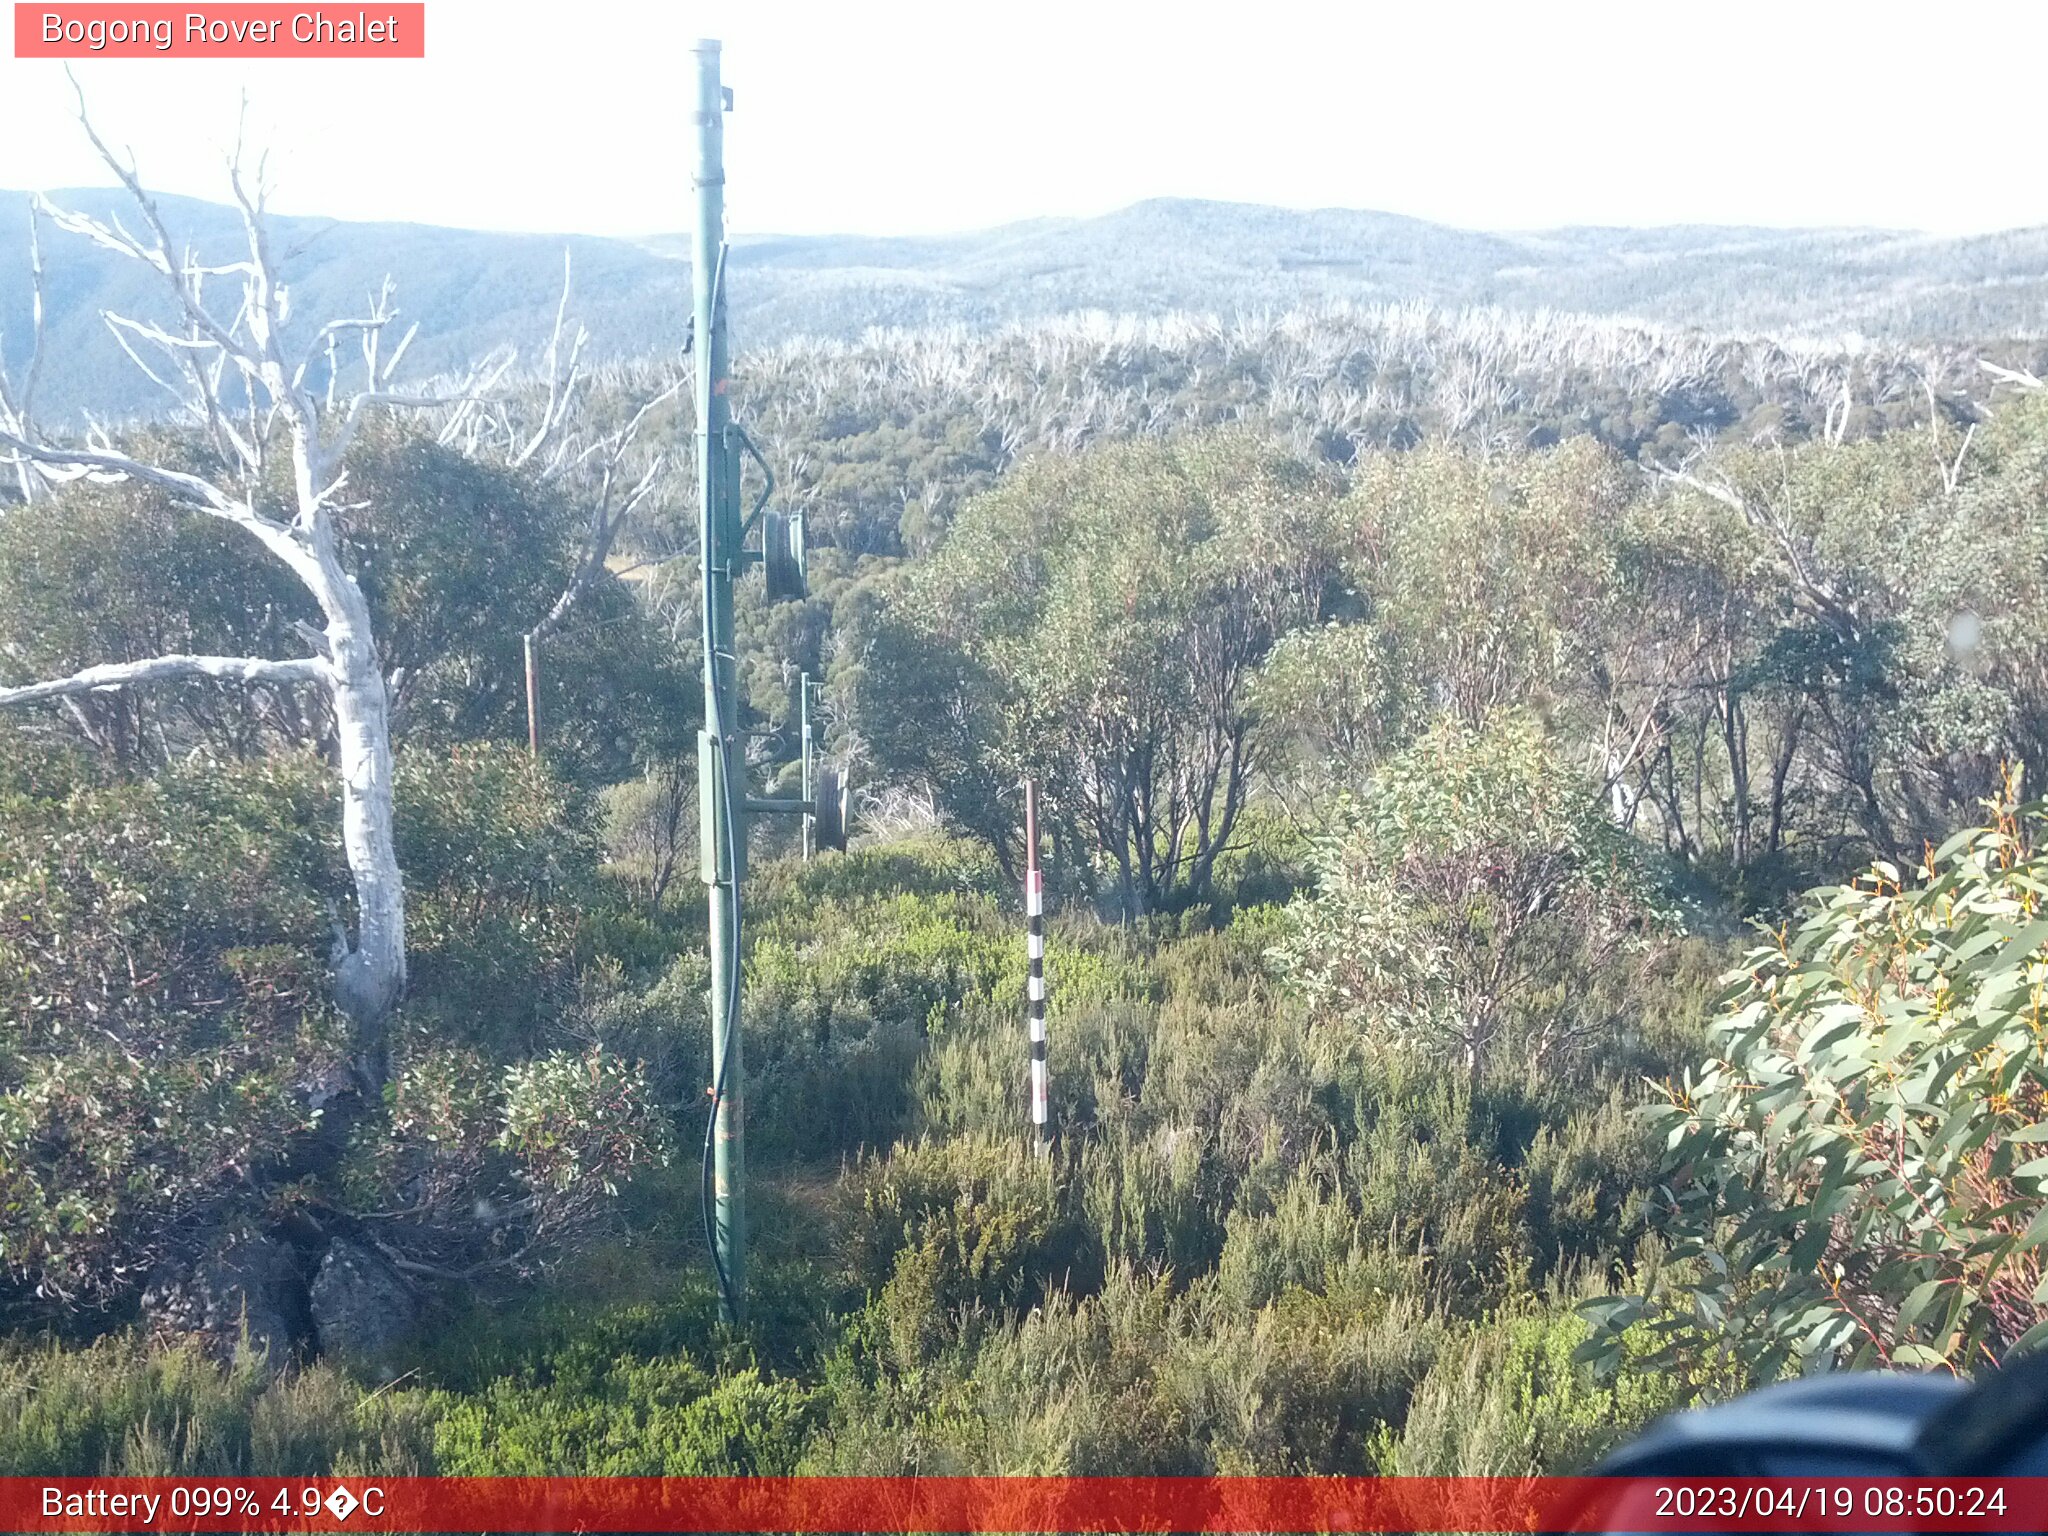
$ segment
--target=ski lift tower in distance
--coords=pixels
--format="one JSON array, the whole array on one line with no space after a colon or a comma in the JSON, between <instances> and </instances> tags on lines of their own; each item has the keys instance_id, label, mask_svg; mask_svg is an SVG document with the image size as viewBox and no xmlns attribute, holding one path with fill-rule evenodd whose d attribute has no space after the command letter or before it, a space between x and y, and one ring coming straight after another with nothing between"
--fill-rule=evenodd
<instances>
[{"instance_id":1,"label":"ski lift tower in distance","mask_svg":"<svg viewBox=\"0 0 2048 1536\"><path fill-rule=\"evenodd\" d=\"M713 1071L704 1160L706 1228L725 1322L738 1325L745 1313L744 1062L741 1044L741 894L751 813L808 816L819 848L845 847L847 794L841 776L829 768L807 776L807 791L801 799L761 799L746 793L746 732L740 724L734 583L749 565L762 564L767 596L774 601L801 600L808 595L804 523L801 514L767 510L776 484L766 459L731 413L726 303L727 257L723 211L723 126L733 98L721 81L721 43L706 39L695 44L695 226L692 251L695 436L701 569L704 725L699 734L700 872L709 894L710 1017ZM756 461L764 487L750 513L741 514L742 455ZM762 535L759 551L747 547L756 524Z\"/></svg>"}]
</instances>

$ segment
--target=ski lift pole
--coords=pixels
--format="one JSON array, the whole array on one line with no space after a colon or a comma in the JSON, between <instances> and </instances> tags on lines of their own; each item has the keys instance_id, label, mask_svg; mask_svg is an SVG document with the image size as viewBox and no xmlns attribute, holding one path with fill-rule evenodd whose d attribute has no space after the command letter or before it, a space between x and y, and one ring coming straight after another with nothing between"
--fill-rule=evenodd
<instances>
[{"instance_id":1,"label":"ski lift pole","mask_svg":"<svg viewBox=\"0 0 2048 1536\"><path fill-rule=\"evenodd\" d=\"M811 714L812 681L806 672L800 675L800 730L801 772L800 791L802 799L808 804L814 803L813 762L813 744ZM804 862L809 862L812 856L815 815L811 809L802 814L801 833L801 849Z\"/></svg>"},{"instance_id":2,"label":"ski lift pole","mask_svg":"<svg viewBox=\"0 0 2048 1536\"><path fill-rule=\"evenodd\" d=\"M699 734L700 874L707 889L713 1079L703 1161L704 1230L716 1273L723 1321L744 1323L746 1226L744 1205L741 898L750 813L807 816L816 847L845 850L850 822L850 795L845 774L828 766L809 772L803 798L756 798L748 792L737 668L734 583L747 566L759 562L769 602L802 601L808 596L805 526L801 513L770 510L776 484L768 459L731 415L723 194L723 117L733 100L721 80L721 44L704 39L693 46L696 68L692 344L703 615L703 727ZM751 514L741 515L741 454L754 460L765 482ZM745 548L756 522L763 532L759 552Z\"/></svg>"},{"instance_id":3,"label":"ski lift pole","mask_svg":"<svg viewBox=\"0 0 2048 1536\"><path fill-rule=\"evenodd\" d=\"M696 218L692 256L695 435L702 587L704 726L699 735L700 867L708 892L712 1064L709 1176L712 1196L708 1236L718 1280L721 1318L730 1325L743 1322L745 1309L744 1068L740 1035L739 899L746 847L746 813L739 723L733 585L742 561L738 457L731 437L724 276L722 119L731 102L721 80L719 42L703 39L695 44Z\"/></svg>"},{"instance_id":4,"label":"ski lift pole","mask_svg":"<svg viewBox=\"0 0 2048 1536\"><path fill-rule=\"evenodd\" d=\"M1026 895L1028 975L1027 1017L1029 1037L1030 1113L1035 1132L1035 1150L1044 1155L1050 1148L1049 1099L1044 958L1043 877L1039 862L1036 783L1027 777L1025 784Z\"/></svg>"}]
</instances>

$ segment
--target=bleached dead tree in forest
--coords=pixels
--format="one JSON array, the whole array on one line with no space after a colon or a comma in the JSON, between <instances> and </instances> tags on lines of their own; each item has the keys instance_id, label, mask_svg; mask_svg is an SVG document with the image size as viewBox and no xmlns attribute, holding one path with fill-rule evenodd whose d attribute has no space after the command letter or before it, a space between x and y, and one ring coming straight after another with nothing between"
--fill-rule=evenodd
<instances>
[{"instance_id":1,"label":"bleached dead tree in forest","mask_svg":"<svg viewBox=\"0 0 2048 1536\"><path fill-rule=\"evenodd\" d=\"M682 368L665 367L622 424L606 432L588 421L590 377L582 360L589 333L580 323L567 335L572 283L571 254L565 249L562 293L542 362L542 376L531 390L507 393L459 422L458 442L466 453L532 476L539 483L579 493L586 504L586 521L576 561L560 593L524 634L528 680L529 738L537 747L539 730L533 694L539 649L561 626L578 602L604 576L619 533L660 485L669 462L661 452L644 459L636 452L642 428L654 411L677 395L687 379Z\"/></svg>"},{"instance_id":2,"label":"bleached dead tree in forest","mask_svg":"<svg viewBox=\"0 0 2048 1536\"><path fill-rule=\"evenodd\" d=\"M93 127L80 95L78 115L91 144L130 195L141 231L38 201L42 218L156 273L174 307L168 324L106 312L104 322L130 359L173 398L210 448L214 467L196 472L133 456L100 427L89 427L80 443L58 442L32 417L34 359L19 389L0 386L0 450L29 498L69 481L127 482L156 488L188 511L226 521L293 574L318 605L324 626L296 625L310 654L290 659L176 654L85 668L69 676L0 688L0 707L187 679L322 689L332 712L344 847L356 897L353 934L336 914L332 955L334 999L355 1026L355 1070L366 1088L379 1089L388 1074L387 1020L404 992L407 976L405 896L393 840L393 767L387 690L368 603L344 562L334 516L347 484L345 456L364 419L379 408L441 406L478 399L471 385L444 396L409 395L390 388L413 334L386 341L397 320L388 282L363 312L314 327L302 346L286 346L289 295L267 225L260 165L253 195L244 180L239 147L228 169L247 250L215 265L176 244L131 160L115 155ZM271 471L289 456L289 489L280 497ZM466 406L458 403L442 435L460 430Z\"/></svg>"},{"instance_id":3,"label":"bleached dead tree in forest","mask_svg":"<svg viewBox=\"0 0 2048 1536\"><path fill-rule=\"evenodd\" d=\"M1829 566L1812 537L1799 528L1781 500L1743 490L1722 476L1696 472L1690 460L1677 466L1648 465L1658 481L1709 498L1734 511L1774 557L1787 582L1787 596L1795 608L1832 635L1847 653L1858 652L1868 641L1868 626L1855 594ZM1825 699L1815 699L1814 708L1829 731L1838 738L1838 761L1833 770L1850 794L1854 812L1871 842L1889 857L1900 847L1877 787L1878 763L1859 719L1839 715ZM1772 821L1775 828L1784 780L1791 758L1789 745L1774 776Z\"/></svg>"},{"instance_id":4,"label":"bleached dead tree in forest","mask_svg":"<svg viewBox=\"0 0 2048 1536\"><path fill-rule=\"evenodd\" d=\"M35 437L34 402L43 361L45 318L44 289L40 231L40 208L32 200L28 212L29 271L31 288L31 338L26 366L18 386L11 380L5 366L4 355L0 355L0 428L26 438ZM35 498L41 483L33 463L17 456L15 463L17 490L24 502Z\"/></svg>"}]
</instances>

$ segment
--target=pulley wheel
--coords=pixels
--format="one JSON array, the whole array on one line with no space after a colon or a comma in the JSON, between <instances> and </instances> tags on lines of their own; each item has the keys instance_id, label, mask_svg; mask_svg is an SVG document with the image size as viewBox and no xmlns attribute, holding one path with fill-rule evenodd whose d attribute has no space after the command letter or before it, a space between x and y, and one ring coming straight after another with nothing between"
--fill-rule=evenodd
<instances>
[{"instance_id":1,"label":"pulley wheel","mask_svg":"<svg viewBox=\"0 0 2048 1536\"><path fill-rule=\"evenodd\" d=\"M814 835L817 848L843 851L847 845L850 822L850 790L840 770L832 767L818 769L814 783Z\"/></svg>"},{"instance_id":2,"label":"pulley wheel","mask_svg":"<svg viewBox=\"0 0 2048 1536\"><path fill-rule=\"evenodd\" d=\"M805 528L802 514L769 511L763 517L763 554L766 595L771 602L800 600L808 596Z\"/></svg>"}]
</instances>

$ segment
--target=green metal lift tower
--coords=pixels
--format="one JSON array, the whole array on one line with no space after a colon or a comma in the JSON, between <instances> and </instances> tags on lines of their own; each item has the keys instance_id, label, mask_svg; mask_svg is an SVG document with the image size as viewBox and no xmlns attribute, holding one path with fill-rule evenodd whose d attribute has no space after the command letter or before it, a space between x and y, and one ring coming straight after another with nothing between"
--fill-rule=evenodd
<instances>
[{"instance_id":1,"label":"green metal lift tower","mask_svg":"<svg viewBox=\"0 0 2048 1536\"><path fill-rule=\"evenodd\" d=\"M761 563L770 600L800 600L808 594L802 515L767 510L775 482L764 457L731 416L725 295L727 256L723 212L723 121L733 101L721 81L721 45L715 40L696 43L696 222L692 252L694 385L703 618L704 724L699 736L700 868L709 896L710 1012L713 1078L704 1153L704 1216L725 1322L741 1323L745 1311L744 1066L741 1038L741 887L745 871L748 815L754 812L803 815L818 848L845 848L849 801L842 776L831 768L812 770L809 680L800 699L804 796L796 800L753 798L746 793L746 733L740 723L733 583L749 564ZM765 486L750 514L741 516L741 454L755 459ZM760 551L748 550L747 538L758 523L762 534Z\"/></svg>"}]
</instances>

